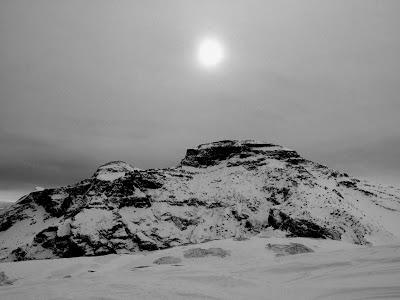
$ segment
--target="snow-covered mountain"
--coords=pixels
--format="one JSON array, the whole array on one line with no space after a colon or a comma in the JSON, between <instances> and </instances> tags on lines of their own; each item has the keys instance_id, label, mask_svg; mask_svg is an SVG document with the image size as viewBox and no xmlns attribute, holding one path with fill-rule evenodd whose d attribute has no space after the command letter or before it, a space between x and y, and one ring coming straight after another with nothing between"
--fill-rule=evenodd
<instances>
[{"instance_id":1,"label":"snow-covered mountain","mask_svg":"<svg viewBox=\"0 0 400 300\"><path fill-rule=\"evenodd\" d=\"M234 237L238 239L255 235L265 230L276 230L285 235L292 236L342 240L358 244L382 244L400 241L400 189L370 184L301 157L297 152L281 146L249 140L237 141L228 140L201 145L194 149L188 149L185 157L178 166L173 168L141 170L120 161L111 162L102 166L89 178L70 186L34 192L22 198L0 216L0 259L10 261L62 257L84 256L147 251Z\"/></svg>"}]
</instances>

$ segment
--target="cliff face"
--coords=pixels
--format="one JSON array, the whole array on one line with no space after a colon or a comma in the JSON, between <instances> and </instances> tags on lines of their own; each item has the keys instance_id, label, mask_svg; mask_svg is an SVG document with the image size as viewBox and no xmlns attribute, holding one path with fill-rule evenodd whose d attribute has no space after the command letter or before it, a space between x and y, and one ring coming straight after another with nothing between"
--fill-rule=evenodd
<instances>
[{"instance_id":1,"label":"cliff face","mask_svg":"<svg viewBox=\"0 0 400 300\"><path fill-rule=\"evenodd\" d=\"M174 246L211 240L255 235L268 228L284 231L288 236L296 236L343 240L359 244L378 244L398 240L400 236L400 191L394 188L372 185L303 158L295 151L272 144L247 140L243 141L224 141L200 145L194 149L188 149L185 157L176 168L139 170L124 162L118 161L101 166L92 177L70 186L34 192L22 198L0 216L0 259L5 260L19 260L106 254L155 250Z\"/></svg>"}]
</instances>

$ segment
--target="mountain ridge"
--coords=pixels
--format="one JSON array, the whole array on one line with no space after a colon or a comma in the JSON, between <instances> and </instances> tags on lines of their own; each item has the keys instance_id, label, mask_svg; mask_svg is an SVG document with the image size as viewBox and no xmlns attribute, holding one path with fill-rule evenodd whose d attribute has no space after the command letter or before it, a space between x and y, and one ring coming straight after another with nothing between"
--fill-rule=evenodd
<instances>
[{"instance_id":1,"label":"mountain ridge","mask_svg":"<svg viewBox=\"0 0 400 300\"><path fill-rule=\"evenodd\" d=\"M34 192L23 197L0 216L0 259L8 261L149 251L181 245L199 243L215 239L242 238L256 235L267 229L283 231L288 237L306 237L343 240L358 244L382 244L400 240L400 191L394 188L373 185L304 158L295 151L275 144L250 140L225 140L200 145L187 151L185 156L177 166L172 168L141 170L121 161L113 161L99 167L92 176L73 185Z\"/></svg>"}]
</instances>

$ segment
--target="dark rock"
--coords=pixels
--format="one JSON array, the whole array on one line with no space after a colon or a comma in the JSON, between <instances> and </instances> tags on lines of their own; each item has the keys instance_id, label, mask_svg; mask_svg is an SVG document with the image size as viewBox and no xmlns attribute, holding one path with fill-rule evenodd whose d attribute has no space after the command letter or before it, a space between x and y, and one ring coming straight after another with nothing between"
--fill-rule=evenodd
<instances>
[{"instance_id":1,"label":"dark rock","mask_svg":"<svg viewBox=\"0 0 400 300\"><path fill-rule=\"evenodd\" d=\"M248 142L244 142L243 145L248 147L251 148L260 148L273 147L277 146L277 145L269 143L262 143Z\"/></svg>"},{"instance_id":2,"label":"dark rock","mask_svg":"<svg viewBox=\"0 0 400 300\"><path fill-rule=\"evenodd\" d=\"M232 210L232 214L233 216L236 220L241 221L249 218L249 215L246 214L241 212L240 214L237 210L233 209Z\"/></svg>"},{"instance_id":3,"label":"dark rock","mask_svg":"<svg viewBox=\"0 0 400 300\"><path fill-rule=\"evenodd\" d=\"M343 195L335 189L333 189L333 193L334 191L336 195L342 199L344 199Z\"/></svg>"},{"instance_id":4,"label":"dark rock","mask_svg":"<svg viewBox=\"0 0 400 300\"><path fill-rule=\"evenodd\" d=\"M338 185L340 185L344 186L348 188L356 188L357 186L356 182L348 180L346 180L338 182Z\"/></svg>"},{"instance_id":5,"label":"dark rock","mask_svg":"<svg viewBox=\"0 0 400 300\"><path fill-rule=\"evenodd\" d=\"M269 193L268 201L269 201L277 205L282 203L288 201L291 195L291 192L289 187L281 187L269 186L265 186L263 189L264 191Z\"/></svg>"},{"instance_id":6,"label":"dark rock","mask_svg":"<svg viewBox=\"0 0 400 300\"><path fill-rule=\"evenodd\" d=\"M236 154L240 154L242 152L246 150L246 148L242 146L225 145L223 146L217 146L207 149L197 150L193 149L189 149L187 152L186 157L182 160L181 164L184 165L196 167L205 167L215 165L222 161L227 159Z\"/></svg>"},{"instance_id":7,"label":"dark rock","mask_svg":"<svg viewBox=\"0 0 400 300\"><path fill-rule=\"evenodd\" d=\"M13 261L23 261L27 259L27 255L25 250L20 247L19 247L10 252L13 259Z\"/></svg>"},{"instance_id":8,"label":"dark rock","mask_svg":"<svg viewBox=\"0 0 400 300\"><path fill-rule=\"evenodd\" d=\"M307 160L303 158L296 156L292 157L290 157L286 159L286 163L287 162L293 165L300 165L308 162L307 161Z\"/></svg>"},{"instance_id":9,"label":"dark rock","mask_svg":"<svg viewBox=\"0 0 400 300\"><path fill-rule=\"evenodd\" d=\"M294 158L300 158L299 154L295 151L282 150L278 150L276 151L272 151L268 153L268 155L271 159L272 158L279 160L286 160L290 159L293 161Z\"/></svg>"},{"instance_id":10,"label":"dark rock","mask_svg":"<svg viewBox=\"0 0 400 300\"><path fill-rule=\"evenodd\" d=\"M52 226L43 230L36 235L33 240L33 246L40 245L44 248L52 251L56 256L65 258L70 257L76 257L85 255L85 251L73 240L72 240L70 236L66 236L58 237L57 234L58 227Z\"/></svg>"},{"instance_id":11,"label":"dark rock","mask_svg":"<svg viewBox=\"0 0 400 300\"><path fill-rule=\"evenodd\" d=\"M163 186L162 182L155 177L155 176L148 172L136 172L132 174L131 173L131 178L134 182L136 186L138 186L141 190L150 189L158 189L162 187Z\"/></svg>"},{"instance_id":12,"label":"dark rock","mask_svg":"<svg viewBox=\"0 0 400 300\"><path fill-rule=\"evenodd\" d=\"M17 220L18 219L14 219L10 217L3 217L1 221L0 222L0 231L5 231L11 227Z\"/></svg>"},{"instance_id":13,"label":"dark rock","mask_svg":"<svg viewBox=\"0 0 400 300\"><path fill-rule=\"evenodd\" d=\"M268 243L266 246L267 249L273 251L276 255L277 256L282 256L299 254L306 253L314 252L312 249L298 243L282 244L272 244Z\"/></svg>"},{"instance_id":14,"label":"dark rock","mask_svg":"<svg viewBox=\"0 0 400 300\"><path fill-rule=\"evenodd\" d=\"M377 194L374 193L363 189L358 188L355 190L357 190L367 196L375 196L376 198Z\"/></svg>"},{"instance_id":15,"label":"dark rock","mask_svg":"<svg viewBox=\"0 0 400 300\"><path fill-rule=\"evenodd\" d=\"M196 198L190 198L181 202L189 206L206 206L207 204L207 202L200 200Z\"/></svg>"},{"instance_id":16,"label":"dark rock","mask_svg":"<svg viewBox=\"0 0 400 300\"><path fill-rule=\"evenodd\" d=\"M8 230L11 227L16 223L25 219L29 218L29 215L27 213L28 210L33 210L35 209L35 205L31 200L30 195L25 197L25 200L14 204L8 209L0 215L0 232Z\"/></svg>"},{"instance_id":17,"label":"dark rock","mask_svg":"<svg viewBox=\"0 0 400 300\"><path fill-rule=\"evenodd\" d=\"M301 159L297 152L291 150L287 150L281 147L267 143L261 143L253 141L244 141L226 140L207 144L199 145L197 149L188 149L185 158L181 161L181 165L185 166L200 167L206 167L216 165L222 161L227 160L233 157L241 158L245 158L260 154L262 154L268 157L281 160L296 159ZM248 170L253 170L257 168L257 166L265 164L263 162L257 161L242 163ZM240 162L229 162L228 166L233 166L241 164ZM278 147L273 149L269 150L272 147Z\"/></svg>"},{"instance_id":18,"label":"dark rock","mask_svg":"<svg viewBox=\"0 0 400 300\"><path fill-rule=\"evenodd\" d=\"M161 257L153 261L154 264L160 264L158 265L165 264L177 264L181 263L182 259L178 257L170 256L164 256L166 257Z\"/></svg>"},{"instance_id":19,"label":"dark rock","mask_svg":"<svg viewBox=\"0 0 400 300\"><path fill-rule=\"evenodd\" d=\"M215 256L222 257L222 258L230 255L230 251L225 250L221 248L211 248L207 249L199 248L194 248L184 251L184 257L187 258L200 258L208 256Z\"/></svg>"},{"instance_id":20,"label":"dark rock","mask_svg":"<svg viewBox=\"0 0 400 300\"><path fill-rule=\"evenodd\" d=\"M17 280L15 279L11 279L4 273L6 272L1 271L0 274L0 286L11 285Z\"/></svg>"},{"instance_id":21,"label":"dark rock","mask_svg":"<svg viewBox=\"0 0 400 300\"><path fill-rule=\"evenodd\" d=\"M34 202L43 207L48 214L53 217L60 217L66 214L73 203L75 199L79 198L86 193L89 188L90 188L90 184L84 184L82 185L77 185L73 187L70 187L58 189L46 189L42 191L33 192L29 196L32 200ZM63 194L66 196L64 197L55 198L51 196L57 194Z\"/></svg>"},{"instance_id":22,"label":"dark rock","mask_svg":"<svg viewBox=\"0 0 400 300\"><path fill-rule=\"evenodd\" d=\"M132 206L138 208L146 208L151 207L151 205L150 196L140 197L130 196L132 197L128 197L118 198L114 201L118 202L119 208Z\"/></svg>"},{"instance_id":23,"label":"dark rock","mask_svg":"<svg viewBox=\"0 0 400 300\"><path fill-rule=\"evenodd\" d=\"M141 265L143 266L138 266L133 269L139 269L148 268L151 266L147 265Z\"/></svg>"},{"instance_id":24,"label":"dark rock","mask_svg":"<svg viewBox=\"0 0 400 300\"><path fill-rule=\"evenodd\" d=\"M325 228L318 225L308 220L300 219L294 219L282 212L277 210L271 209L268 219L269 225L275 229L283 230L284 231L289 231L291 234L288 236L299 237L306 237L315 238L330 239L339 240L341 237L340 233L332 229Z\"/></svg>"},{"instance_id":25,"label":"dark rock","mask_svg":"<svg viewBox=\"0 0 400 300\"><path fill-rule=\"evenodd\" d=\"M200 222L196 219L191 219L183 218L176 216L172 215L168 213L168 214L165 215L164 220L168 221L171 220L175 225L177 227L181 230L183 230L187 229L188 226L196 225Z\"/></svg>"},{"instance_id":26,"label":"dark rock","mask_svg":"<svg viewBox=\"0 0 400 300\"><path fill-rule=\"evenodd\" d=\"M161 249L164 247L160 247L155 241L151 241L151 239L147 239L145 240L140 237L141 236L135 235L133 237L134 242L138 245L139 250L144 251L152 251ZM166 248L165 246L164 248Z\"/></svg>"}]
</instances>

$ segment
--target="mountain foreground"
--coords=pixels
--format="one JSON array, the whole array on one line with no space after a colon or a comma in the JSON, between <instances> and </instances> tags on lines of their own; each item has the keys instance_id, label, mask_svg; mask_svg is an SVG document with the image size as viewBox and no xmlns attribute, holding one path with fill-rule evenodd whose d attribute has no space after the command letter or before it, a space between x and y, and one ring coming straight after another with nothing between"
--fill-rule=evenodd
<instances>
[{"instance_id":1,"label":"mountain foreground","mask_svg":"<svg viewBox=\"0 0 400 300\"><path fill-rule=\"evenodd\" d=\"M303 300L340 299L400 299L400 274L399 245L371 246L364 246L326 239L296 238L280 238L264 234L247 240L237 241L231 239L217 240L196 245L180 246L146 253L126 254L112 254L103 256L1 263L0 267L5 279L0 281L0 300L22 299L52 299L65 300L102 299L106 300L129 299L292 299ZM286 244L302 245L311 252L294 255L281 255L274 252L279 244L280 249Z\"/></svg>"}]
</instances>

